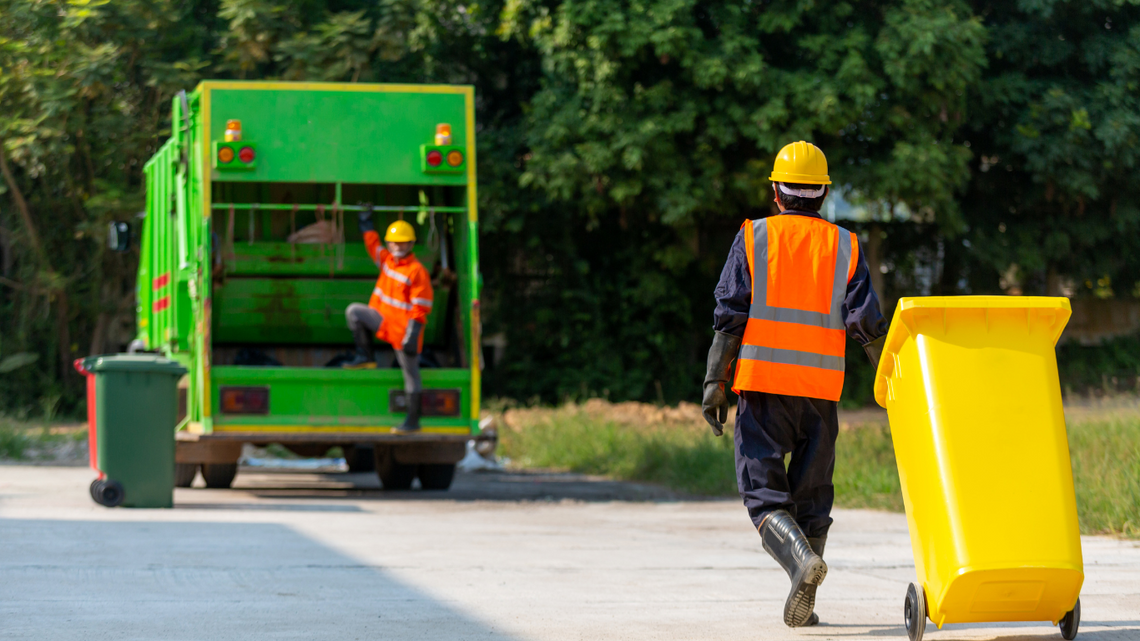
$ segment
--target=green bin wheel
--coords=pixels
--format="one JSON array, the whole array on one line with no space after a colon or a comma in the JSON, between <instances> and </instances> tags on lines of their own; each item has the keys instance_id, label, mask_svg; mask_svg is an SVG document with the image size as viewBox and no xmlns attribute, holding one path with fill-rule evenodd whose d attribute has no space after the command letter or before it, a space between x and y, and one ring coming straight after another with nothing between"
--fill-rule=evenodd
<instances>
[{"instance_id":1,"label":"green bin wheel","mask_svg":"<svg viewBox=\"0 0 1140 641\"><path fill-rule=\"evenodd\" d=\"M456 468L456 464L420 464L418 474L423 490L448 490L453 480Z\"/></svg>"},{"instance_id":2,"label":"green bin wheel","mask_svg":"<svg viewBox=\"0 0 1140 641\"><path fill-rule=\"evenodd\" d=\"M123 502L125 495L122 485L116 481L108 479L101 480L97 479L90 485L90 492L93 499L99 504L108 507L115 507L119 505Z\"/></svg>"},{"instance_id":3,"label":"green bin wheel","mask_svg":"<svg viewBox=\"0 0 1140 641\"><path fill-rule=\"evenodd\" d=\"M391 452L391 448L385 447L374 447L375 468L384 490L406 490L410 488L416 475L417 466L413 464L405 464L395 461Z\"/></svg>"},{"instance_id":4,"label":"green bin wheel","mask_svg":"<svg viewBox=\"0 0 1140 641\"><path fill-rule=\"evenodd\" d=\"M927 617L927 611L924 590L911 582L908 588L904 604L904 622L910 641L921 641L924 633Z\"/></svg>"},{"instance_id":5,"label":"green bin wheel","mask_svg":"<svg viewBox=\"0 0 1140 641\"><path fill-rule=\"evenodd\" d=\"M233 480L236 475L238 466L237 463L204 463L201 467L201 472L207 488L220 488L222 489L231 487Z\"/></svg>"},{"instance_id":6,"label":"green bin wheel","mask_svg":"<svg viewBox=\"0 0 1140 641\"><path fill-rule=\"evenodd\" d=\"M1074 608L1063 617L1058 624L1063 639L1070 641L1077 636L1080 620L1080 602L1078 598Z\"/></svg>"},{"instance_id":7,"label":"green bin wheel","mask_svg":"<svg viewBox=\"0 0 1140 641\"><path fill-rule=\"evenodd\" d=\"M198 472L198 464L188 463L190 464L178 463L175 466L174 483L175 487L184 488L190 488Z\"/></svg>"}]
</instances>

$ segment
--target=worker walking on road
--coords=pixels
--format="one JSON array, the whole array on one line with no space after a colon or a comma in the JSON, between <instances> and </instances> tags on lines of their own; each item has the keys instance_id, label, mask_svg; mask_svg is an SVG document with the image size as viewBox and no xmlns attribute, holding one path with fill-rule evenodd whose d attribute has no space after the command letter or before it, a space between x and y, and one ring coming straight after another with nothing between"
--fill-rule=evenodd
<instances>
[{"instance_id":1,"label":"worker walking on road","mask_svg":"<svg viewBox=\"0 0 1140 641\"><path fill-rule=\"evenodd\" d=\"M816 589L826 576L827 566L822 559L834 496L832 481L838 425L837 408L843 386L845 344L848 336L862 344L873 366L877 366L887 330L856 235L822 219L819 214L830 183L825 155L816 146L802 141L786 145L777 156L771 178L780 215L745 222L734 241L715 292L714 339L709 353L702 402L703 414L717 436L721 436L729 405L724 389L733 360L738 361L732 389L739 394L734 438L738 489L765 548L785 570L793 583L783 611L783 622L790 627L814 625L820 620L814 611Z\"/></svg>"},{"instance_id":2,"label":"worker walking on road","mask_svg":"<svg viewBox=\"0 0 1140 641\"><path fill-rule=\"evenodd\" d=\"M423 345L423 329L433 304L433 292L429 274L412 252L415 241L415 230L409 222L399 220L389 225L384 236L385 248L373 226L371 206L366 206L359 214L359 224L368 253L381 271L368 304L354 303L348 306L345 313L348 326L352 332L356 349L355 357L343 366L349 369L371 369L376 367L372 346L372 335L391 344L403 373L407 403L407 413L404 423L393 429L397 432L413 432L420 429L419 420L421 411L422 385L418 359Z\"/></svg>"}]
</instances>

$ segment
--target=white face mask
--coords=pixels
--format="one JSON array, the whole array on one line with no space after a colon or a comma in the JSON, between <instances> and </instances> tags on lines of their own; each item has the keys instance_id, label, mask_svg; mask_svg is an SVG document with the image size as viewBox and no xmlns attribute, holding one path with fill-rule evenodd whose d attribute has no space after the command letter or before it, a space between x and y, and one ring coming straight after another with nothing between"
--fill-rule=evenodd
<instances>
[{"instance_id":1,"label":"white face mask","mask_svg":"<svg viewBox=\"0 0 1140 641\"><path fill-rule=\"evenodd\" d=\"M412 249L412 246L401 247L395 243L389 244L389 251L397 258L403 258L410 254Z\"/></svg>"}]
</instances>

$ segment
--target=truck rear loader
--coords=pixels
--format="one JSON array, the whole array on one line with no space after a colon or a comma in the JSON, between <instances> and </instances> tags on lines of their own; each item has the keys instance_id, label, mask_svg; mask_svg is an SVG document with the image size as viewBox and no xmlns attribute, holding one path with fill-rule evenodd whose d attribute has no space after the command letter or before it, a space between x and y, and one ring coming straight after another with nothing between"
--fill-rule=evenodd
<instances>
[{"instance_id":1,"label":"truck rear loader","mask_svg":"<svg viewBox=\"0 0 1140 641\"><path fill-rule=\"evenodd\" d=\"M199 468L209 487L228 487L234 478L243 444L281 444L302 456L314 456L340 445L354 467L369 448L384 488L406 490L417 476L426 489L447 489L468 440L479 434L480 341L474 92L469 86L207 81L173 99L171 137L146 164L146 210L141 233L136 350L160 351L189 370L179 387L180 419L176 434L176 483L188 487ZM371 206L377 230L400 218L416 227L415 255L432 275L434 302L424 330L422 425L417 435L392 434L407 409L403 380L390 347L376 341L378 369L349 371L339 366L353 351L344 309L352 302L367 303L379 271L363 244L356 213Z\"/></svg>"}]
</instances>

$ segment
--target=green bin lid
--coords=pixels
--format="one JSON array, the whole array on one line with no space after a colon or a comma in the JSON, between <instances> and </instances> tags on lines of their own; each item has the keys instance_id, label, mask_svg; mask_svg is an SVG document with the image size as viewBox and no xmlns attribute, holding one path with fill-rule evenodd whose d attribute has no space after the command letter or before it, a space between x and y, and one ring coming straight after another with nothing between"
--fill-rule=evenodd
<instances>
[{"instance_id":1,"label":"green bin lid","mask_svg":"<svg viewBox=\"0 0 1140 641\"><path fill-rule=\"evenodd\" d=\"M180 376L188 372L180 363L156 354L117 354L96 356L85 359L84 368L91 372L122 371L160 373Z\"/></svg>"}]
</instances>

